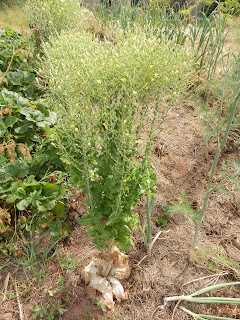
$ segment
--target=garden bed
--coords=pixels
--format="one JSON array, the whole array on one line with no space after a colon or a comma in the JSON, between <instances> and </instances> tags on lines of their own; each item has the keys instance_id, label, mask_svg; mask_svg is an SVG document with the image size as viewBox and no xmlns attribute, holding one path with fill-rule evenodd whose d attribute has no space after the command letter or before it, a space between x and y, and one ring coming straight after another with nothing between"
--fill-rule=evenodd
<instances>
[{"instance_id":1,"label":"garden bed","mask_svg":"<svg viewBox=\"0 0 240 320\"><path fill-rule=\"evenodd\" d=\"M233 162L240 159L239 110L234 120L234 124L219 159L213 179L213 187L200 231L196 248L192 248L195 226L193 212L199 213L202 208L215 155L218 147L216 133L218 109L221 104L222 65L218 64L212 74L206 74L204 67L209 61L205 51L199 45L199 38L195 39L199 56L196 62L191 55L188 42L186 56L179 43L173 48L139 27L137 36L132 29L126 36L125 30L110 32L98 22L94 15L87 10L96 27L86 27L94 35L74 29L69 35L67 29L57 39L51 38L56 23L56 30L61 31L61 19L47 29L43 18L42 33L50 42L43 44L44 50L40 71L33 60L34 49L27 58L24 51L17 51L12 62L15 69L2 75L2 121L4 125L14 119L1 135L2 157L4 164L1 173L6 175L2 178L0 222L1 239L0 282L0 320L85 320L116 319L131 320L159 319L164 320L186 320L191 318L174 303L164 304L165 297L187 295L209 285L240 281L240 194L238 186L226 175L232 170ZM115 299L111 309L95 299L95 293L86 283L86 267L95 255L106 245L111 247L113 242L127 252L131 276L121 280L126 298L119 302ZM180 302L195 313L240 319L240 307L236 305L195 304ZM142 230L147 229L147 196L154 193L154 174L156 175L155 192L151 218L152 239L159 233L149 255L140 228L134 229L134 212L139 217ZM226 74L226 95L220 115L221 122L228 114L232 99L231 83L237 83L240 71L231 67ZM225 32L228 36L223 51L225 55L232 45L236 56L240 31L231 26ZM240 299L239 285L216 290L216 295ZM149 164L143 161L149 140L151 129L159 133L152 140ZM132 210L124 199L115 205L118 189L133 203L138 203ZM6 36L19 41L19 48L25 43L22 35L8 30ZM109 199L113 201L117 215L107 214ZM89 205L94 190L100 204ZM81 183L91 196L72 187ZM63 126L56 124L56 116L52 109L58 110ZM73 9L69 7L61 18L66 22ZM232 64L236 57L224 55L223 60ZM139 127L134 123L143 116L145 109L148 117L142 119ZM119 152L117 162L113 157L121 146L124 156ZM27 126L26 138L18 129ZM214 53L219 44L213 35ZM139 17L145 21L147 14L139 11ZM86 225L96 228L89 235ZM68 29L76 28L76 21L71 22ZM34 42L31 38L27 44L29 51ZM173 64L177 56L183 63ZM102 38L98 37L101 28L105 32ZM39 84L40 76L44 81L45 88ZM39 100L45 94L49 102ZM118 166L126 154L124 166ZM11 186L16 182L19 193ZM156 109L164 119L156 117ZM110 177L111 165L116 169ZM9 58L11 57L10 42L8 42ZM79 99L79 91L85 99ZM80 162L87 153L86 161ZM119 167L123 172L117 176ZM44 11L50 9L46 3ZM122 227L123 237L119 236ZM140 177L136 185L136 176Z\"/></svg>"}]
</instances>

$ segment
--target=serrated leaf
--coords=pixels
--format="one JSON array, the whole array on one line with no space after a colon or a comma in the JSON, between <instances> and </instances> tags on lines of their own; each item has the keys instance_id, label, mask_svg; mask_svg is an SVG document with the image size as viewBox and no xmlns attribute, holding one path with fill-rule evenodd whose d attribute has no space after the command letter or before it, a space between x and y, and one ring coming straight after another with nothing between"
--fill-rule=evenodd
<instances>
[{"instance_id":1,"label":"serrated leaf","mask_svg":"<svg viewBox=\"0 0 240 320\"><path fill-rule=\"evenodd\" d=\"M28 172L26 168L22 167L18 168L15 164L8 164L5 170L5 173L7 177L12 178L20 178L20 179L27 175Z\"/></svg>"},{"instance_id":2,"label":"serrated leaf","mask_svg":"<svg viewBox=\"0 0 240 320\"><path fill-rule=\"evenodd\" d=\"M17 203L17 206L16 204L17 209L21 211L21 210L25 210L29 205L31 203L31 199L27 199L29 198L25 199L24 199Z\"/></svg>"}]
</instances>

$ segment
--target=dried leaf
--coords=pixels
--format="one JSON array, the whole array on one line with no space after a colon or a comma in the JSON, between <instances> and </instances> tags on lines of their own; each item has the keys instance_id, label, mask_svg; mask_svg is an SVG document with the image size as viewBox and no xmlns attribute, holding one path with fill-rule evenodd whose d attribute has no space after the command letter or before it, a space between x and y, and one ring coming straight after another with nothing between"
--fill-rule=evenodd
<instances>
[{"instance_id":1,"label":"dried leaf","mask_svg":"<svg viewBox=\"0 0 240 320\"><path fill-rule=\"evenodd\" d=\"M11 115L11 109L10 108L6 108L2 110L2 113L5 115Z\"/></svg>"},{"instance_id":2,"label":"dried leaf","mask_svg":"<svg viewBox=\"0 0 240 320\"><path fill-rule=\"evenodd\" d=\"M102 293L103 293L107 290L109 286L109 282L104 278L100 276L94 276L91 280L90 285L92 288L97 290Z\"/></svg>"},{"instance_id":3,"label":"dried leaf","mask_svg":"<svg viewBox=\"0 0 240 320\"><path fill-rule=\"evenodd\" d=\"M126 297L124 291L124 289L121 283L116 279L112 277L110 277L109 280L111 284L112 288L112 292L115 297L116 297L118 301L120 301Z\"/></svg>"},{"instance_id":4,"label":"dried leaf","mask_svg":"<svg viewBox=\"0 0 240 320\"><path fill-rule=\"evenodd\" d=\"M5 153L5 146L2 144L0 144L0 152L3 156Z\"/></svg>"},{"instance_id":5,"label":"dried leaf","mask_svg":"<svg viewBox=\"0 0 240 320\"><path fill-rule=\"evenodd\" d=\"M11 160L15 163L15 158L16 160L17 155L15 151L16 144L14 140L10 140L12 141L9 141L7 145L5 146L5 150L6 149L9 156Z\"/></svg>"},{"instance_id":6,"label":"dried leaf","mask_svg":"<svg viewBox=\"0 0 240 320\"><path fill-rule=\"evenodd\" d=\"M110 309L112 309L113 308L115 303L114 303L113 299L113 295L112 291L110 287L108 287L108 289L104 292L103 293L102 299L102 303L108 307ZM101 300L100 301L101 303Z\"/></svg>"},{"instance_id":7,"label":"dried leaf","mask_svg":"<svg viewBox=\"0 0 240 320\"><path fill-rule=\"evenodd\" d=\"M85 279L86 283L89 283L90 288L94 289L98 292L102 294L100 301L110 309L114 306L113 296L115 296L119 302L122 299L126 299L123 286L116 278L121 279L127 278L130 274L130 269L128 265L128 261L127 256L120 252L118 248L114 246L110 252L106 250L99 253L95 255L89 265L85 267Z\"/></svg>"},{"instance_id":8,"label":"dried leaf","mask_svg":"<svg viewBox=\"0 0 240 320\"><path fill-rule=\"evenodd\" d=\"M29 148L22 143L18 145L18 151L22 154L27 157L27 160L30 160L31 158L31 156Z\"/></svg>"},{"instance_id":9,"label":"dried leaf","mask_svg":"<svg viewBox=\"0 0 240 320\"><path fill-rule=\"evenodd\" d=\"M7 221L7 222L10 226L11 222L11 216L9 212L5 210L0 207L0 219L3 221Z\"/></svg>"}]
</instances>

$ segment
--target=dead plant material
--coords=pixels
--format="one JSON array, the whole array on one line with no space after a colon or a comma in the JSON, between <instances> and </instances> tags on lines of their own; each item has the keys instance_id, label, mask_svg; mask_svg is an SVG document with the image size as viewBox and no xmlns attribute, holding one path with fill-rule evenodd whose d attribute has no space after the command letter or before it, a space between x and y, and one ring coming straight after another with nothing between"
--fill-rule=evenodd
<instances>
[{"instance_id":1,"label":"dead plant material","mask_svg":"<svg viewBox=\"0 0 240 320\"><path fill-rule=\"evenodd\" d=\"M128 263L128 257L124 254L114 245L111 251L104 251L99 253L95 255L90 263L85 268L85 282L88 284L89 288L88 288L92 298L97 298L101 303L105 305L110 309L114 308L114 303L113 299L114 297L119 301L127 298L122 285L119 280L127 279L130 275L130 269Z\"/></svg>"},{"instance_id":2,"label":"dead plant material","mask_svg":"<svg viewBox=\"0 0 240 320\"><path fill-rule=\"evenodd\" d=\"M17 298L18 305L19 311L20 320L24 320L25 319L23 311L23 308L21 302L20 297L17 286L16 281L15 281L14 285Z\"/></svg>"},{"instance_id":3,"label":"dead plant material","mask_svg":"<svg viewBox=\"0 0 240 320\"><path fill-rule=\"evenodd\" d=\"M18 145L18 150L22 155L26 156L27 160L30 160L31 158L31 156L29 148L22 143L21 143L19 144Z\"/></svg>"},{"instance_id":4,"label":"dead plant material","mask_svg":"<svg viewBox=\"0 0 240 320\"><path fill-rule=\"evenodd\" d=\"M7 222L10 226L11 222L11 216L9 212L5 210L0 207L0 223Z\"/></svg>"},{"instance_id":5,"label":"dead plant material","mask_svg":"<svg viewBox=\"0 0 240 320\"><path fill-rule=\"evenodd\" d=\"M19 52L22 56L30 60L33 60L34 58L34 54L33 56L34 51L33 47L30 51L27 51L23 49L20 49Z\"/></svg>"},{"instance_id":6,"label":"dead plant material","mask_svg":"<svg viewBox=\"0 0 240 320\"><path fill-rule=\"evenodd\" d=\"M72 196L68 201L68 205L70 210L69 215L69 217L77 222L79 217L80 217L85 214L88 210L88 207L84 205L84 204L88 197L84 192L80 191L74 191L76 190L72 191Z\"/></svg>"},{"instance_id":7,"label":"dead plant material","mask_svg":"<svg viewBox=\"0 0 240 320\"><path fill-rule=\"evenodd\" d=\"M9 282L10 277L11 275L9 271L5 279L4 284L4 290L3 301L5 301L6 297L7 290Z\"/></svg>"},{"instance_id":8,"label":"dead plant material","mask_svg":"<svg viewBox=\"0 0 240 320\"><path fill-rule=\"evenodd\" d=\"M8 82L6 78L4 78L4 77L1 73L0 75L0 83L2 83L3 85L3 83L7 85L8 87Z\"/></svg>"},{"instance_id":9,"label":"dead plant material","mask_svg":"<svg viewBox=\"0 0 240 320\"><path fill-rule=\"evenodd\" d=\"M6 146L5 147L6 150L8 155L13 162L15 163L15 162L17 155L15 151L16 145L16 144L14 140L10 140Z\"/></svg>"},{"instance_id":10,"label":"dead plant material","mask_svg":"<svg viewBox=\"0 0 240 320\"><path fill-rule=\"evenodd\" d=\"M85 8L82 8L82 12L81 21L84 28L88 31L89 31L95 36L100 40L98 41L103 41L107 40L112 42L114 41L116 37L112 31L108 29L102 27L99 22L91 11Z\"/></svg>"},{"instance_id":11,"label":"dead plant material","mask_svg":"<svg viewBox=\"0 0 240 320\"><path fill-rule=\"evenodd\" d=\"M2 116L7 115L11 116L11 108L9 107L5 107L7 108L1 109L0 113L0 117L4 117ZM0 76L0 82L1 80L1 74Z\"/></svg>"},{"instance_id":12,"label":"dead plant material","mask_svg":"<svg viewBox=\"0 0 240 320\"><path fill-rule=\"evenodd\" d=\"M3 155L5 155L5 148L4 144L0 144L0 153Z\"/></svg>"},{"instance_id":13,"label":"dead plant material","mask_svg":"<svg viewBox=\"0 0 240 320\"><path fill-rule=\"evenodd\" d=\"M9 115L10 117L11 113L11 109L8 107L2 110L3 115Z\"/></svg>"}]
</instances>

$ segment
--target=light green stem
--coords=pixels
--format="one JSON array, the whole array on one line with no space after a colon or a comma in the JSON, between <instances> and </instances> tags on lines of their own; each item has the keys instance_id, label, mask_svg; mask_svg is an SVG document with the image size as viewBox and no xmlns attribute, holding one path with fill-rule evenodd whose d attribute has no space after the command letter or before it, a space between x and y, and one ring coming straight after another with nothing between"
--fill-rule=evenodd
<instances>
[{"instance_id":1,"label":"light green stem","mask_svg":"<svg viewBox=\"0 0 240 320\"><path fill-rule=\"evenodd\" d=\"M196 222L196 227L192 248L195 249L197 240L198 238L200 228L207 206L210 195L212 191L211 186L216 169L220 154L226 142L231 126L232 123L237 109L237 103L239 99L240 95L240 87L238 87L236 96L235 97L231 105L230 114L228 120L227 126L225 130L223 138L221 143L218 143L218 148L214 158L214 160L211 171L210 176L208 181L207 190L204 201L203 206L200 212Z\"/></svg>"}]
</instances>

